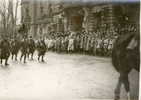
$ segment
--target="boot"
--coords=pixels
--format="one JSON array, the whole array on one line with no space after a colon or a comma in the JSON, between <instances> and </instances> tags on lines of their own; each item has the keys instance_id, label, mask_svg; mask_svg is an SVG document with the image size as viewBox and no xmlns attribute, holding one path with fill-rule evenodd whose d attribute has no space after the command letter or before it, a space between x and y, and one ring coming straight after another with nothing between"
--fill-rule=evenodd
<instances>
[{"instance_id":1,"label":"boot","mask_svg":"<svg viewBox=\"0 0 141 100\"><path fill-rule=\"evenodd\" d=\"M40 56L38 56L38 61L40 61Z\"/></svg>"},{"instance_id":2,"label":"boot","mask_svg":"<svg viewBox=\"0 0 141 100\"><path fill-rule=\"evenodd\" d=\"M1 60L1 65L2 63L2 58Z\"/></svg>"},{"instance_id":3,"label":"boot","mask_svg":"<svg viewBox=\"0 0 141 100\"><path fill-rule=\"evenodd\" d=\"M8 60L6 58L5 65L6 66L10 65L7 63Z\"/></svg>"},{"instance_id":4,"label":"boot","mask_svg":"<svg viewBox=\"0 0 141 100\"><path fill-rule=\"evenodd\" d=\"M45 62L44 59L43 55L42 58L42 62Z\"/></svg>"}]
</instances>

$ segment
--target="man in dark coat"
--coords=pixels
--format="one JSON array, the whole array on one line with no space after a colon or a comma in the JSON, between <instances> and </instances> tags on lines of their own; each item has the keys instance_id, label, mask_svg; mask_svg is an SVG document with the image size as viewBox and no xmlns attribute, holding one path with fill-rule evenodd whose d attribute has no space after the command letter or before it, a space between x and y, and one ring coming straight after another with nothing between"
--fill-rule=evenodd
<instances>
[{"instance_id":1,"label":"man in dark coat","mask_svg":"<svg viewBox=\"0 0 141 100\"><path fill-rule=\"evenodd\" d=\"M41 39L38 41L37 49L38 47L38 61L40 61L40 57L41 57L41 61L44 62L44 56L46 52L47 49L46 46L45 42L43 38L39 38Z\"/></svg>"},{"instance_id":2,"label":"man in dark coat","mask_svg":"<svg viewBox=\"0 0 141 100\"><path fill-rule=\"evenodd\" d=\"M8 59L10 55L10 44L5 36L2 41L0 43L0 55L1 63L2 65L2 60L5 59L5 65L10 65L8 63Z\"/></svg>"},{"instance_id":3,"label":"man in dark coat","mask_svg":"<svg viewBox=\"0 0 141 100\"><path fill-rule=\"evenodd\" d=\"M20 58L20 62L24 56L24 63L26 63L26 58L28 51L28 42L25 36L24 38L21 42L21 53L22 53Z\"/></svg>"},{"instance_id":4,"label":"man in dark coat","mask_svg":"<svg viewBox=\"0 0 141 100\"><path fill-rule=\"evenodd\" d=\"M20 43L17 38L14 38L11 42L11 47L12 59L13 60L15 54L15 59L17 62L17 55L19 51L20 47Z\"/></svg>"},{"instance_id":5,"label":"man in dark coat","mask_svg":"<svg viewBox=\"0 0 141 100\"><path fill-rule=\"evenodd\" d=\"M31 53L31 58L33 61L33 55L35 51L35 42L32 37L31 35L28 42L28 57L29 57Z\"/></svg>"}]
</instances>

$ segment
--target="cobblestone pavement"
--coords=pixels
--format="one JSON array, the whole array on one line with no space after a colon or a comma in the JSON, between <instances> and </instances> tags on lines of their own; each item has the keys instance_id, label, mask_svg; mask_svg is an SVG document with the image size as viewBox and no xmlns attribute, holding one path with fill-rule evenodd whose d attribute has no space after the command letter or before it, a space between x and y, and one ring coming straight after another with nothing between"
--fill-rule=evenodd
<instances>
[{"instance_id":1,"label":"cobblestone pavement","mask_svg":"<svg viewBox=\"0 0 141 100\"><path fill-rule=\"evenodd\" d=\"M34 61L29 60L26 64L16 61L9 61L10 65L7 67L5 67L1 65L0 70L0 100L73 100L94 100L98 100L103 99L101 100L109 99L113 100L114 94L114 89L116 85L119 74L116 72L111 63L111 59L110 58L106 58L90 56L85 55L73 54L72 55L68 54L60 54L49 52L48 52L45 59L47 61L44 63L38 62L35 57ZM131 94L132 98L137 98L138 94L138 87L139 73L134 70L129 75L131 83ZM121 92L121 96L124 100L126 98L125 91L123 87L122 88Z\"/></svg>"}]
</instances>

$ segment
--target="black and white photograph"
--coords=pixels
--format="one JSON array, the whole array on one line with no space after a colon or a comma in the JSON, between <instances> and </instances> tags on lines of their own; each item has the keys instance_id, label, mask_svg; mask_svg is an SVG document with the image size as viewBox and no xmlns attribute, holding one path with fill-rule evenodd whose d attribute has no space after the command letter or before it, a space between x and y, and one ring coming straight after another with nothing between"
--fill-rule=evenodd
<instances>
[{"instance_id":1,"label":"black and white photograph","mask_svg":"<svg viewBox=\"0 0 141 100\"><path fill-rule=\"evenodd\" d=\"M140 68L140 0L0 0L0 100L140 100L139 92Z\"/></svg>"}]
</instances>

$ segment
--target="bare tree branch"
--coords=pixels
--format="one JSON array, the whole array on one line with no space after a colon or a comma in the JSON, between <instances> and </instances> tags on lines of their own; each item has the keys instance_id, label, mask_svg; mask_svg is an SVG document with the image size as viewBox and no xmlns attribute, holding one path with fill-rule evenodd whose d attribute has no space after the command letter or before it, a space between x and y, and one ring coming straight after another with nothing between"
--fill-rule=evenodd
<instances>
[{"instance_id":1,"label":"bare tree branch","mask_svg":"<svg viewBox=\"0 0 141 100\"><path fill-rule=\"evenodd\" d=\"M16 4L13 0L1 0L0 7L0 20L2 21L0 21L2 25L3 31L6 33L12 33L10 34L14 33L16 28L14 27L16 27L17 19L17 11L19 4L19 0L16 0Z\"/></svg>"}]
</instances>

